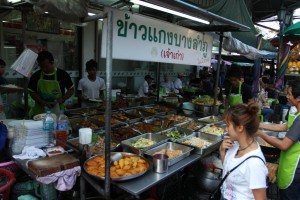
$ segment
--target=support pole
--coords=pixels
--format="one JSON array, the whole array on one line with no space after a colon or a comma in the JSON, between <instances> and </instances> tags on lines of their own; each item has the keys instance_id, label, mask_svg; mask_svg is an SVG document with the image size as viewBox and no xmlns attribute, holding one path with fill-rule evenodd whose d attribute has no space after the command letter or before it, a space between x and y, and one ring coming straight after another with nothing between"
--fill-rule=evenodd
<instances>
[{"instance_id":1,"label":"support pole","mask_svg":"<svg viewBox=\"0 0 300 200\"><path fill-rule=\"evenodd\" d=\"M106 88L107 86L106 92L106 96L105 117L105 170L105 191L104 195L105 199L109 200L110 198L110 186L111 182L110 175L110 154L111 132L111 111L112 89L112 59L113 27L113 14L110 10L107 14L107 33L106 54Z\"/></svg>"},{"instance_id":2,"label":"support pole","mask_svg":"<svg viewBox=\"0 0 300 200\"><path fill-rule=\"evenodd\" d=\"M160 87L160 69L161 63L157 63L157 73L156 71L157 75L156 73L157 87L156 85L157 89L157 94L156 92L157 98L157 102L159 102Z\"/></svg>"},{"instance_id":3,"label":"support pole","mask_svg":"<svg viewBox=\"0 0 300 200\"><path fill-rule=\"evenodd\" d=\"M219 86L219 80L220 68L221 54L222 50L223 36L223 32L220 32L219 43L218 61L217 66L217 71L215 83L214 90L214 97L213 110L213 114L214 116L217 115L217 109L216 104L218 96L218 92L217 90ZM221 91L221 88L220 89Z\"/></svg>"}]
</instances>

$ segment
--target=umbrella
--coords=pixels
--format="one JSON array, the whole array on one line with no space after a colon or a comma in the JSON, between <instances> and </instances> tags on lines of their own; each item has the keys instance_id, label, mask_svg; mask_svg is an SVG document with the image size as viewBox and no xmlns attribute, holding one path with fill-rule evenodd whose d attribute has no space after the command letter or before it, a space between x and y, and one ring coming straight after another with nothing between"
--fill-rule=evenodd
<instances>
[{"instance_id":1,"label":"umbrella","mask_svg":"<svg viewBox=\"0 0 300 200\"><path fill-rule=\"evenodd\" d=\"M284 32L285 35L289 34L293 34L291 35L296 34L300 34L300 22L297 22L297 23L290 25Z\"/></svg>"}]
</instances>

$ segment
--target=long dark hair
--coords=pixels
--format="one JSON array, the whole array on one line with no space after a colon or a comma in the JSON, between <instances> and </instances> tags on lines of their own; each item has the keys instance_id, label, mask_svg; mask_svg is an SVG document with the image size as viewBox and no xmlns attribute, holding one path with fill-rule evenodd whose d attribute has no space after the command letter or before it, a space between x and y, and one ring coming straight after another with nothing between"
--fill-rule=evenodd
<instances>
[{"instance_id":1,"label":"long dark hair","mask_svg":"<svg viewBox=\"0 0 300 200\"><path fill-rule=\"evenodd\" d=\"M258 114L259 108L257 104L253 103L252 103L248 105L246 104L238 104L231 107L224 113L224 119L226 123L233 123L233 127L240 126L242 126L241 125L245 127L245 130L248 136L253 137L257 131L259 127L259 119Z\"/></svg>"}]
</instances>

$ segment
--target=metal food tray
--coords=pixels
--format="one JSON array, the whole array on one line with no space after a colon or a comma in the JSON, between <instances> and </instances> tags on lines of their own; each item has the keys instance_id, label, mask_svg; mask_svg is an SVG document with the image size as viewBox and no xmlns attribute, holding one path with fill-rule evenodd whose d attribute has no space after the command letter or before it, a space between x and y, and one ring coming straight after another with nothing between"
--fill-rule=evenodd
<instances>
[{"instance_id":1,"label":"metal food tray","mask_svg":"<svg viewBox=\"0 0 300 200\"><path fill-rule=\"evenodd\" d=\"M65 114L69 117L78 116L86 115L88 116L93 115L97 115L102 113L104 113L100 111L99 107L90 107L88 108L79 108L75 109L65 110Z\"/></svg>"},{"instance_id":2,"label":"metal food tray","mask_svg":"<svg viewBox=\"0 0 300 200\"><path fill-rule=\"evenodd\" d=\"M159 126L152 125L144 122L139 122L129 125L135 130L136 130L141 133L156 133L162 130L163 129ZM144 131L145 130L142 130L137 127L134 127L140 124L144 124L144 125L149 127L149 131L148 129Z\"/></svg>"},{"instance_id":3,"label":"metal food tray","mask_svg":"<svg viewBox=\"0 0 300 200\"><path fill-rule=\"evenodd\" d=\"M140 112L139 111L137 107L136 109L132 109L126 110L124 112L133 118L139 121L143 118L143 114ZM138 117L132 114L134 113L139 113L140 116Z\"/></svg>"},{"instance_id":4,"label":"metal food tray","mask_svg":"<svg viewBox=\"0 0 300 200\"><path fill-rule=\"evenodd\" d=\"M67 140L67 143L74 148L78 150L83 149L83 144L82 146L79 142L79 137L75 137L77 138L74 138ZM115 147L111 147L110 150L111 151L116 151L117 149L120 145L121 144L116 141L112 140L110 141L116 143L116 146ZM103 153L104 151L104 150L99 152L100 153L96 153L95 153L95 149L92 154L92 155L96 155L96 154ZM105 137L105 135L101 135L100 133L100 137Z\"/></svg>"},{"instance_id":5,"label":"metal food tray","mask_svg":"<svg viewBox=\"0 0 300 200\"><path fill-rule=\"evenodd\" d=\"M91 118L85 117L80 117L76 118L71 118L69 119L71 126L74 131L74 132L78 132L79 129L83 127L78 126L77 123L82 123L80 122L86 121L90 122L98 126L98 128L94 128L90 127L93 131L100 130L102 125L100 122ZM86 125L85 128L87 127Z\"/></svg>"},{"instance_id":6,"label":"metal food tray","mask_svg":"<svg viewBox=\"0 0 300 200\"><path fill-rule=\"evenodd\" d=\"M122 147L125 152L131 152L141 155L139 154L143 154L146 151L159 145L164 143L168 141L168 139L166 136L158 134L149 133L145 133L145 134L128 139L121 142ZM132 144L136 142L138 139L143 138L151 140L156 142L156 143L150 146L142 148L133 147Z\"/></svg>"},{"instance_id":7,"label":"metal food tray","mask_svg":"<svg viewBox=\"0 0 300 200\"><path fill-rule=\"evenodd\" d=\"M183 153L180 155L172 159L169 159L168 162L168 166L170 166L176 163L189 156L191 152L194 148L184 145L172 142L168 142L166 143L165 143L149 150L145 152L145 156L147 156L153 158L153 155L157 152L163 150L169 150L167 149L174 150L182 150Z\"/></svg>"},{"instance_id":8,"label":"metal food tray","mask_svg":"<svg viewBox=\"0 0 300 200\"><path fill-rule=\"evenodd\" d=\"M223 118L220 116L207 116L209 117L200 118L197 120L201 122L214 124L219 122L223 121Z\"/></svg>"},{"instance_id":9,"label":"metal food tray","mask_svg":"<svg viewBox=\"0 0 300 200\"><path fill-rule=\"evenodd\" d=\"M130 180L138 177L143 175L144 174L149 170L150 166L150 162L146 159L141 156L130 153L122 152L112 152L111 155L112 156L117 153L121 153L123 157L127 155L130 156L136 156L141 158L142 159L146 161L147 169L145 171L132 175L128 176L112 177L111 176L111 180L116 181L121 181ZM99 155L92 157L85 161L83 167L86 172L87 173L92 176L96 178L98 178L102 180L105 180L105 177L103 176L99 176L89 173L90 172L86 169L87 163L87 162L98 157L104 156L104 154L100 155Z\"/></svg>"},{"instance_id":10,"label":"metal food tray","mask_svg":"<svg viewBox=\"0 0 300 200\"><path fill-rule=\"evenodd\" d=\"M154 126L160 126L161 129L168 129L175 126L176 124L176 122L174 121L161 118L157 117L148 117L150 118L146 118L143 122L149 124L153 124ZM159 124L154 124L155 121L159 121L161 123L158 125Z\"/></svg>"},{"instance_id":11,"label":"metal food tray","mask_svg":"<svg viewBox=\"0 0 300 200\"><path fill-rule=\"evenodd\" d=\"M217 150L219 147L222 141L222 137L206 133L198 132L194 132L190 135L188 135L188 136L176 141L178 143L189 146L194 148L194 153L202 155L202 156L207 155ZM212 143L211 145L205 148L200 148L190 145L184 143L186 140L191 138L193 137L198 137L198 138L206 140Z\"/></svg>"},{"instance_id":12,"label":"metal food tray","mask_svg":"<svg viewBox=\"0 0 300 200\"><path fill-rule=\"evenodd\" d=\"M120 118L114 116L113 118L114 118L122 122L127 123L135 123L141 121L141 118L135 118L127 113L128 112L123 111L119 111L114 113L124 113L127 118L129 118L128 120L124 120Z\"/></svg>"},{"instance_id":13,"label":"metal food tray","mask_svg":"<svg viewBox=\"0 0 300 200\"><path fill-rule=\"evenodd\" d=\"M116 123L113 124L111 123L111 127L125 126L128 125L124 122L122 122L118 120L115 118L111 117L111 120L110 120L112 123L112 120L115 120ZM104 127L105 125L105 121L101 121L97 119L97 117L104 116L106 115L95 115L88 118L94 121L97 121L100 125L101 123L101 127Z\"/></svg>"},{"instance_id":14,"label":"metal food tray","mask_svg":"<svg viewBox=\"0 0 300 200\"><path fill-rule=\"evenodd\" d=\"M176 125L174 126L189 130L194 131L196 131L202 128L206 125L206 123L200 122L196 120L191 121L185 122L184 122ZM184 126L188 125L189 124L192 123L196 123L201 125L197 126L197 128L192 130L192 129L185 128Z\"/></svg>"},{"instance_id":15,"label":"metal food tray","mask_svg":"<svg viewBox=\"0 0 300 200\"><path fill-rule=\"evenodd\" d=\"M201 132L214 135L222 137L226 132L226 125L224 124L220 125L219 123L219 125L215 124L208 124L206 125L199 130L199 132ZM209 127L213 127L211 126L215 126L215 127L224 129L224 130L223 134L219 135L213 133L205 132L205 130L204 129Z\"/></svg>"},{"instance_id":16,"label":"metal food tray","mask_svg":"<svg viewBox=\"0 0 300 200\"><path fill-rule=\"evenodd\" d=\"M172 127L174 128L170 128L162 131L158 134L164 135L169 138L170 140L174 142L181 139L186 137L192 134L193 132L191 130L185 129L178 127ZM171 131L173 131L176 130L180 132L180 134L184 135L183 136L182 138L176 140L172 140L174 139L168 137L169 136L166 136L167 133Z\"/></svg>"}]
</instances>

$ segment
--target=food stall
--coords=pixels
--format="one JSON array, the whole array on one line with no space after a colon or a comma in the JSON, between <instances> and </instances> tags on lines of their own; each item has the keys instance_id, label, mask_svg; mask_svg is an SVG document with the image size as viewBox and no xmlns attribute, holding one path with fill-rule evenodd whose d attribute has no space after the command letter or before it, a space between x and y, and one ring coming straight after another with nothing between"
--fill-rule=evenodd
<instances>
[{"instance_id":1,"label":"food stall","mask_svg":"<svg viewBox=\"0 0 300 200\"><path fill-rule=\"evenodd\" d=\"M107 59L106 74L106 78L107 92L104 109L98 112L96 108L88 111L77 110L80 117L83 112L85 118L71 119L75 133L81 127L91 126L97 133L101 133L100 129L105 130L104 156L101 157L102 163L105 167L105 174L102 173L96 176L89 173L88 167L92 160L87 160L83 165L83 170L81 178L81 198L85 200L85 182L88 182L99 191L99 193L108 198L110 194L110 182L137 197L144 191L159 183L182 169L199 160L203 156L217 149L217 145L221 142L221 137L217 135L211 144L206 144L205 149L200 146L194 146L189 140L196 140L198 144L200 137L206 137L206 140L213 140L205 133L194 133L191 135L189 130L182 134L180 140L175 139L177 143L182 145L187 144L189 148L197 149L196 153L189 151L183 156L170 164L167 172L163 174L158 174L152 171L152 163L142 159L144 158L139 154L134 154L142 160L139 161L149 163L141 167L147 167L139 175L131 177L125 181L111 179L110 174L111 168L110 163L111 150L118 146L111 146L114 142L111 137L119 142L123 148L126 146L125 141L134 138L134 133L138 137L147 134L148 130L134 131L139 128L143 129L148 127L149 121L145 121L151 117L157 117L161 123L158 128L150 131L152 134L163 135L164 128L170 128L170 124L191 123L192 120L181 116L168 113L168 107L166 112L162 113L163 107L156 109L154 104L153 107L134 107L135 111L124 109L117 111L120 113L114 113L113 110L111 81L112 75L112 59L135 59L158 62L185 64L189 64L210 65L211 57L212 38L210 34L206 33L202 33L189 29L126 12L118 11L114 9L107 9L105 12L107 17L103 31L103 44L102 55ZM137 23L146 31L148 22L148 29L153 28L153 36L149 37L147 42L148 46L141 42L147 39L147 35L140 32L137 35ZM125 137L120 133L113 134L118 131L118 127L134 126L133 134ZM230 21L232 26L223 26L218 30L211 27L211 31L223 31L232 29L237 30L246 28ZM128 51L127 46L133 46L137 49L145 49L146 54L136 55L134 51L131 56ZM129 115L134 113L143 114L137 119ZM168 49L167 41L172 44L173 50ZM153 42L153 41L162 43L153 48ZM163 143L170 142L169 138L166 138ZM211 19L217 19L215 15L211 15ZM135 40L138 35L143 39ZM168 27L169 32L164 31L165 27ZM103 146L98 151L103 153ZM229 22L222 18L222 22ZM222 47L222 33L220 42ZM204 13L209 17L209 13L203 12ZM144 153L145 147L140 152ZM128 36L132 37L128 42ZM154 123L150 127L155 128ZM117 28L119 31L112 31ZM170 112L175 111L169 108ZM128 30L128 35L124 35ZM195 44L191 43L194 39ZM163 128L163 122L166 126ZM126 158L126 152L123 156ZM134 30L129 33L130 29ZM101 156L97 156L93 159L100 157ZM130 24L128 20L132 20ZM196 130L200 125L196 126ZM102 187L104 182L104 190Z\"/></svg>"}]
</instances>

